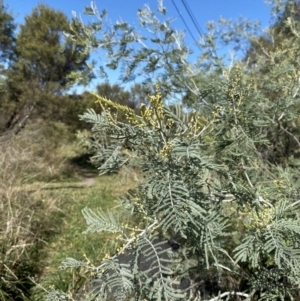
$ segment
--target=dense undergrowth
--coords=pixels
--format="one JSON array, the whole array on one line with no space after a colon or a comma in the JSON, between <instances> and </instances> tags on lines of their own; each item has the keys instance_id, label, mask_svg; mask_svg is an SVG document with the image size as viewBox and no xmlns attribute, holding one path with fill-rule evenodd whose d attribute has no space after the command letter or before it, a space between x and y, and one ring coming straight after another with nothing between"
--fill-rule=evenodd
<instances>
[{"instance_id":1,"label":"dense undergrowth","mask_svg":"<svg viewBox=\"0 0 300 301\"><path fill-rule=\"evenodd\" d=\"M30 124L25 130L15 137L2 137L0 143L0 273L0 300L40 300L44 298L43 289L35 284L40 283L46 288L54 286L66 291L73 291L85 281L85 274L80 271L62 271L54 274L63 259L67 257L77 257L87 260L99 261L111 246L104 242L105 236L94 235L88 237L81 235L85 228L85 222L80 212L86 206L94 208L100 204L104 208L113 208L117 195L123 192L119 188L122 183L127 187L136 183L125 169L119 174L102 177L98 177L97 170L88 164L86 155L67 126L61 123L40 124ZM92 185L86 185L87 179L92 179Z\"/></svg>"}]
</instances>

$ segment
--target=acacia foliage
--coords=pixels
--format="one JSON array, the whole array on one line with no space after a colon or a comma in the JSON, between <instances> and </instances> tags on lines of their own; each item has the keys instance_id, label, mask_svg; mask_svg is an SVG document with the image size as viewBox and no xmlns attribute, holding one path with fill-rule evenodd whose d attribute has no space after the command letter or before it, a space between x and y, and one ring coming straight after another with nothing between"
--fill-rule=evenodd
<instances>
[{"instance_id":1,"label":"acacia foliage","mask_svg":"<svg viewBox=\"0 0 300 301\"><path fill-rule=\"evenodd\" d=\"M139 13L142 26L154 26L154 34L165 33L152 43L162 44L160 50L151 52L148 47L134 48L126 50L131 41L139 43L128 24L120 24L107 36L103 35L101 46L109 47L108 59L124 60L125 65L134 61L136 65L130 70L135 71L140 62L135 55L144 53L144 60L140 67L150 74L146 67L152 66L158 84L155 95L151 96L149 105L141 105L141 117L129 108L95 94L103 109L102 115L90 109L81 118L92 124L96 141L105 135L109 137L110 145L105 147L99 141L97 154L94 159L101 173L113 171L133 160L140 160L144 178L135 189L131 190L120 200L123 210L117 216L99 210L95 212L87 208L82 211L88 225L87 232L107 231L115 234L121 245L115 254L108 254L98 266L68 258L62 265L63 268L83 267L92 271L101 285L88 298L101 300L112 296L117 300L206 300L299 300L300 273L299 164L296 151L300 146L297 132L291 131L288 125L296 122L299 115L299 74L297 64L299 41L298 19L289 18L283 26L289 26L293 39L284 40L280 37L281 47L269 48L257 53L256 64L249 64L240 58L227 65L216 55L218 42L253 41L262 38L254 35L256 29L246 22L229 23L222 18L218 24L209 24L208 34L202 38L204 52L200 55L198 65L190 65L185 58L185 50L177 45L177 52L171 44L179 43L178 34L147 8ZM197 102L196 110L184 112L179 105L172 109L164 103L163 99L169 92L192 91ZM177 235L179 248L176 252L169 252L162 249L156 238L160 236L167 238L171 235ZM138 267L142 252L153 264L148 270L143 271ZM292 139L295 148L293 152L276 152L279 146L284 148L285 139ZM119 254L128 250L133 254L132 260L126 264L119 262ZM109 109L110 107L125 113L126 121L120 122ZM122 224L122 213L139 222L135 226ZM281 12L279 4L286 4L292 1L274 1L274 11ZM181 285L186 279L190 285L183 290ZM60 296L57 292L52 291L49 299ZM115 45L123 45L123 49L113 50ZM159 11L164 14L165 10L160 2ZM203 74L202 80L195 80L199 73ZM153 57L157 57L157 65L153 64ZM121 36L117 35L118 30L124 30ZM162 73L155 73L163 65ZM128 33L132 40L125 40ZM271 29L269 33L275 39Z\"/></svg>"}]
</instances>

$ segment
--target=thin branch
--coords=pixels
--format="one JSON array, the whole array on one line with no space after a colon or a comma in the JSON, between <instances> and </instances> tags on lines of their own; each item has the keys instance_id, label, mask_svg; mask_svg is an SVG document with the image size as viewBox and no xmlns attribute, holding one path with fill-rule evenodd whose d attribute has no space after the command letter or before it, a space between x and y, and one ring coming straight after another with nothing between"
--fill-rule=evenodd
<instances>
[{"instance_id":1,"label":"thin branch","mask_svg":"<svg viewBox=\"0 0 300 301\"><path fill-rule=\"evenodd\" d=\"M273 208L273 205L265 200L260 196L259 196L257 200L260 202L265 204L272 208Z\"/></svg>"},{"instance_id":2,"label":"thin branch","mask_svg":"<svg viewBox=\"0 0 300 301\"><path fill-rule=\"evenodd\" d=\"M300 200L297 201L287 206L286 208L293 207L298 204L300 203Z\"/></svg>"},{"instance_id":3,"label":"thin branch","mask_svg":"<svg viewBox=\"0 0 300 301\"><path fill-rule=\"evenodd\" d=\"M217 267L223 268L224 269L232 273L236 274L240 276L243 276L241 274L235 271L234 271L227 267L223 265L219 264L215 264L217 263L213 264Z\"/></svg>"},{"instance_id":4,"label":"thin branch","mask_svg":"<svg viewBox=\"0 0 300 301\"><path fill-rule=\"evenodd\" d=\"M248 175L245 167L243 161L242 164L243 171L248 183L252 189L254 187Z\"/></svg>"},{"instance_id":5,"label":"thin branch","mask_svg":"<svg viewBox=\"0 0 300 301\"><path fill-rule=\"evenodd\" d=\"M127 243L121 248L119 252L118 252L113 256L110 258L112 259L116 258L119 255L123 254L126 249L138 238L136 237L140 237L142 236L148 231L152 228L156 226L158 224L158 220L155 220L153 224L152 224L141 232L140 234L135 237L133 237L127 241ZM103 264L101 264L101 265L97 267L97 271L101 270Z\"/></svg>"},{"instance_id":6,"label":"thin branch","mask_svg":"<svg viewBox=\"0 0 300 301\"><path fill-rule=\"evenodd\" d=\"M284 128L280 125L280 129L281 129L290 136L297 142L298 146L299 148L300 146L300 141L290 132L286 129Z\"/></svg>"},{"instance_id":7,"label":"thin branch","mask_svg":"<svg viewBox=\"0 0 300 301\"><path fill-rule=\"evenodd\" d=\"M225 292L220 295L209 300L206 301L216 301L221 299L219 298L227 297L225 296L232 295L241 296L247 298L249 298L250 295L245 293L238 292L234 292L235 291L231 292Z\"/></svg>"}]
</instances>

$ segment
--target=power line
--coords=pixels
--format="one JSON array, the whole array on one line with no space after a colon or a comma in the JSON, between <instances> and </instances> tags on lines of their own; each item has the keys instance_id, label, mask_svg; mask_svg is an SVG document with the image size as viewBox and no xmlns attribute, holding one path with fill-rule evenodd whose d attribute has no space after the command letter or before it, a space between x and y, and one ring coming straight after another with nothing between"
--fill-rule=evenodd
<instances>
[{"instance_id":1,"label":"power line","mask_svg":"<svg viewBox=\"0 0 300 301\"><path fill-rule=\"evenodd\" d=\"M196 28L198 33L200 36L204 36L204 34L198 22L189 6L186 0L181 0L181 2L182 2L190 17L193 23ZM215 49L213 49L213 52L216 57L217 57L217 54ZM211 62L213 62L211 58L209 58ZM199 45L198 47L200 48Z\"/></svg>"},{"instance_id":2,"label":"power line","mask_svg":"<svg viewBox=\"0 0 300 301\"><path fill-rule=\"evenodd\" d=\"M193 23L196 28L199 35L201 36L203 35L203 31L202 31L200 26L192 11L189 6L186 0L181 0L181 2L182 2L190 17Z\"/></svg>"},{"instance_id":3,"label":"power line","mask_svg":"<svg viewBox=\"0 0 300 301\"><path fill-rule=\"evenodd\" d=\"M172 2L177 11L181 18L183 22L189 33L192 37L195 43L197 44L197 41L189 27L185 21L177 6L174 1L175 0L172 0Z\"/></svg>"},{"instance_id":4,"label":"power line","mask_svg":"<svg viewBox=\"0 0 300 301\"><path fill-rule=\"evenodd\" d=\"M196 28L198 33L200 36L204 36L204 34L197 20L191 10L186 0L181 0L191 19L193 23ZM193 34L186 22L178 8L174 0L172 0L172 2L177 11L181 18L184 24L194 41L197 46L200 50L201 51L203 50L200 46ZM215 49L213 49L213 51L216 57L217 57L217 55ZM213 64L214 62L210 56L209 59Z\"/></svg>"}]
</instances>

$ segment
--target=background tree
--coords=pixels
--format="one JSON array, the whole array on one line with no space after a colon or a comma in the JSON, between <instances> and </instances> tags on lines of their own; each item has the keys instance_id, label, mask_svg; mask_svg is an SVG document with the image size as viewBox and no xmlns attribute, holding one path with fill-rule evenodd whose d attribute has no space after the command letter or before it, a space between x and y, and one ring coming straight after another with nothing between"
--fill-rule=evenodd
<instances>
[{"instance_id":1,"label":"background tree","mask_svg":"<svg viewBox=\"0 0 300 301\"><path fill-rule=\"evenodd\" d=\"M5 109L2 109L4 104L8 101L7 96L7 66L12 60L14 56L15 44L15 31L16 27L13 16L8 11L3 2L4 1L0 1L0 100L0 113L2 117L5 113ZM4 127L5 118L0 118L0 129Z\"/></svg>"},{"instance_id":2,"label":"background tree","mask_svg":"<svg viewBox=\"0 0 300 301\"><path fill-rule=\"evenodd\" d=\"M84 129L89 129L90 126L77 118L87 108L93 108L100 114L102 110L95 102L94 96L89 92L85 91L79 94L78 93L48 96L51 103L51 110L48 112L43 112L43 107L40 108L40 112L42 116L47 116L47 120L55 122L62 122L70 127L71 132ZM113 99L116 103L127 106L139 113L140 104L148 101L149 92L142 84L135 84L128 89L126 89L122 86L117 84L110 84L108 81L100 84L96 85L95 90L100 94L109 99ZM124 117L118 116L122 119ZM47 109L46 105L44 109Z\"/></svg>"},{"instance_id":3,"label":"background tree","mask_svg":"<svg viewBox=\"0 0 300 301\"><path fill-rule=\"evenodd\" d=\"M10 104L12 104L12 113L7 123L7 129L13 129L16 133L24 126L28 118L35 114L41 117L45 117L51 113L51 105L54 100L55 96L60 95L68 87L72 84L71 79L67 76L78 69L82 72L88 70L86 63L89 56L88 53L84 53L81 46L73 43L69 40L65 39L64 32L68 33L72 32L71 24L64 13L55 10L40 3L25 19L25 23L20 27L20 31L17 36L16 45L16 60L12 66L9 74Z\"/></svg>"},{"instance_id":4,"label":"background tree","mask_svg":"<svg viewBox=\"0 0 300 301\"><path fill-rule=\"evenodd\" d=\"M1 23L0 32L0 58L2 62L6 60L12 59L13 53L14 55L15 37L15 32L16 26L12 14L8 13L7 9L4 4L3 1L0 1L0 25Z\"/></svg>"},{"instance_id":5,"label":"background tree","mask_svg":"<svg viewBox=\"0 0 300 301\"><path fill-rule=\"evenodd\" d=\"M144 103L144 104L148 103L149 99L149 95L150 95L152 91L145 85L138 83L136 83L130 87L130 98L131 102L135 104L135 107L139 109L141 104Z\"/></svg>"}]
</instances>

